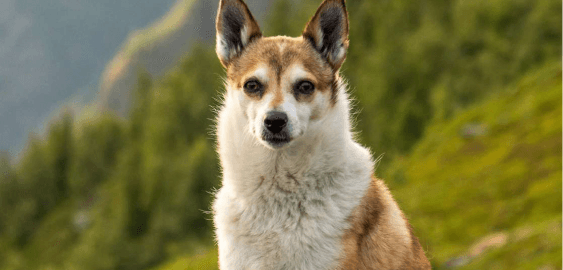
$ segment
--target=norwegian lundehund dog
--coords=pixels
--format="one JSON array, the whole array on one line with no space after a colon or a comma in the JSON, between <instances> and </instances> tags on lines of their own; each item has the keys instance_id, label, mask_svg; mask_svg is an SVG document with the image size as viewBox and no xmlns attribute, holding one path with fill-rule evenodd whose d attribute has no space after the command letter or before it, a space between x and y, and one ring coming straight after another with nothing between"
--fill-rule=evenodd
<instances>
[{"instance_id":1,"label":"norwegian lundehund dog","mask_svg":"<svg viewBox=\"0 0 563 270\"><path fill-rule=\"evenodd\" d=\"M346 84L338 72L345 59L348 46L348 15L344 0L325 0L305 27L301 36L296 38L282 36L264 37L248 8L242 0L220 0L216 22L216 51L220 61L226 69L225 93L217 118L218 151L222 168L222 186L217 192L213 207L215 230L219 251L219 264L221 269L293 269L300 270L315 269L431 269L430 264L410 225L383 182L374 177L374 160L368 150L357 143L351 131L350 106Z\"/></svg>"}]
</instances>

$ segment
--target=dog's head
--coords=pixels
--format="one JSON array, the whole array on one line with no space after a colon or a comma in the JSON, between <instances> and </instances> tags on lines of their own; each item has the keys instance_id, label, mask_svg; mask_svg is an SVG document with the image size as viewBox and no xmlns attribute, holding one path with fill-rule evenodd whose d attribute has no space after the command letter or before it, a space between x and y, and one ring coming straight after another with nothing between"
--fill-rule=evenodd
<instances>
[{"instance_id":1,"label":"dog's head","mask_svg":"<svg viewBox=\"0 0 563 270\"><path fill-rule=\"evenodd\" d=\"M216 51L221 62L227 68L227 98L235 99L246 118L250 132L256 139L269 148L279 149L306 133L311 124L322 120L337 101L337 93L340 81L338 71L345 58L348 45L348 19L344 0L325 0L305 28L301 37L293 38L279 36L275 37L262 37L259 27L246 5L240 0L221 0L216 21L217 37Z\"/></svg>"}]
</instances>

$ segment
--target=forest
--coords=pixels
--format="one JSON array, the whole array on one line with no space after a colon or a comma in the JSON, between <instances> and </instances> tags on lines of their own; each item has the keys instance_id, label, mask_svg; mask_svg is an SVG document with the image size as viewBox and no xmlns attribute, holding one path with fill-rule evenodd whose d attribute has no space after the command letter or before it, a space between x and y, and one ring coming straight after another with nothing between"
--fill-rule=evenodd
<instances>
[{"instance_id":1,"label":"forest","mask_svg":"<svg viewBox=\"0 0 563 270\"><path fill-rule=\"evenodd\" d=\"M411 223L435 269L561 269L562 90L561 85L562 2L558 0L521 0L351 1L347 2L350 21L350 48L341 72L348 82L349 92L354 101L354 130L360 143L369 147L376 157L383 155L375 174L386 182ZM220 186L220 169L216 151L214 120L223 92L224 71L217 58L212 44L200 44L187 53L180 64L161 78L152 78L140 69L128 117L119 117L110 112L88 108L77 114L64 109L49 124L46 134L30 134L25 150L16 157L0 152L0 269L138 270L217 269L217 254L210 211L214 191ZM299 36L321 1L276 0L262 29L265 35Z\"/></svg>"}]
</instances>

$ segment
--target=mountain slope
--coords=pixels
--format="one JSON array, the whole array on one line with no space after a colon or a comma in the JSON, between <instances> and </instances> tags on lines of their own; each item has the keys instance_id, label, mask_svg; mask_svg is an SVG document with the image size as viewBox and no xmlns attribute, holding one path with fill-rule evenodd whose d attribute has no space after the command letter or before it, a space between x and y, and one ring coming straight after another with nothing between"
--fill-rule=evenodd
<instances>
[{"instance_id":1,"label":"mountain slope","mask_svg":"<svg viewBox=\"0 0 563 270\"><path fill-rule=\"evenodd\" d=\"M110 109L117 112L121 115L126 115L129 108L136 80L140 72L145 72L154 78L159 78L178 63L194 44L204 42L211 45L215 38L215 30L216 2L201 0L178 0L168 13L159 20L146 28L132 32L123 45L121 49L107 65L101 76L97 104L102 109ZM270 5L268 1L250 0L247 3L257 18L261 19Z\"/></svg>"},{"instance_id":2,"label":"mountain slope","mask_svg":"<svg viewBox=\"0 0 563 270\"><path fill-rule=\"evenodd\" d=\"M463 269L510 269L533 269L546 265L561 270L561 164L562 160L561 75L560 63L556 63L522 79L518 84L496 94L484 102L473 106L450 121L431 126L423 138L410 155L395 160L386 178L399 203L404 209L436 266L466 265ZM497 245L499 249L483 257L484 249Z\"/></svg>"},{"instance_id":3,"label":"mountain slope","mask_svg":"<svg viewBox=\"0 0 563 270\"><path fill-rule=\"evenodd\" d=\"M74 0L2 0L0 4L0 150L7 150L16 155L23 147L29 131L42 132L52 114L56 114L65 103L83 104L91 101L96 95L99 76L105 65L111 58L130 31L144 26L161 16L170 8L175 0L145 1L128 0L106 1Z\"/></svg>"}]
</instances>

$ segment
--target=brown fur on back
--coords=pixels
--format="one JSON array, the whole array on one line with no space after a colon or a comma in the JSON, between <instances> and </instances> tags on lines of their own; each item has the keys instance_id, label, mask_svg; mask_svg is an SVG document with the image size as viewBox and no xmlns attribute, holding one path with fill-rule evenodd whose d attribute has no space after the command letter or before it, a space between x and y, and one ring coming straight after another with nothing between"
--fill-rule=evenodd
<instances>
[{"instance_id":1,"label":"brown fur on back","mask_svg":"<svg viewBox=\"0 0 563 270\"><path fill-rule=\"evenodd\" d=\"M381 180L373 178L370 186L360 204L353 212L350 218L351 228L347 230L343 238L343 248L344 252L339 269L343 270L408 269L419 270L432 269L416 236L414 236L412 228L402 213L399 217L391 215L390 210L391 205L395 203L386 187ZM400 218L404 220L408 230L407 238L398 234L401 230L390 225L394 218Z\"/></svg>"}]
</instances>

